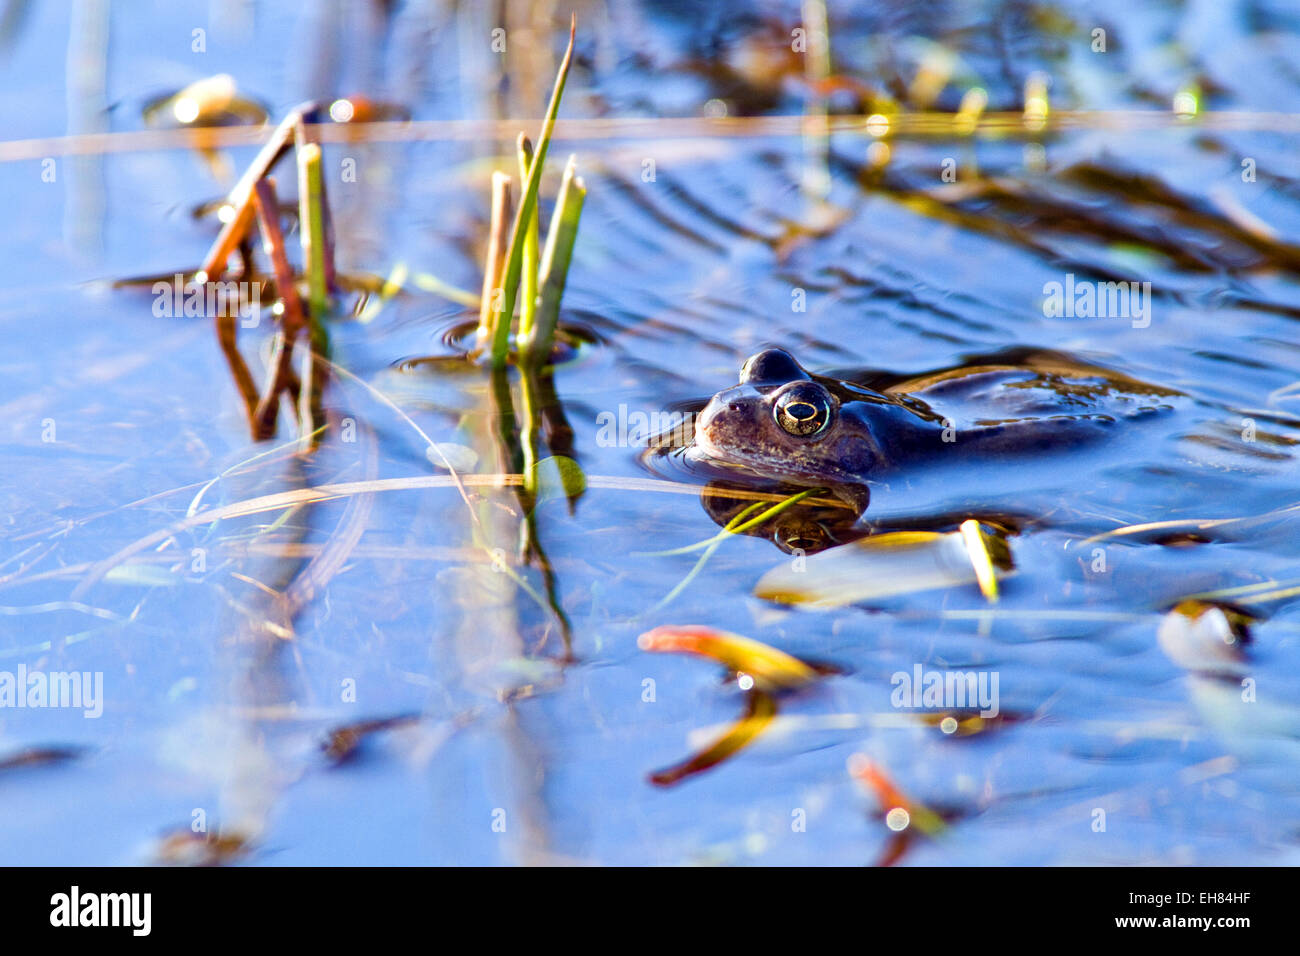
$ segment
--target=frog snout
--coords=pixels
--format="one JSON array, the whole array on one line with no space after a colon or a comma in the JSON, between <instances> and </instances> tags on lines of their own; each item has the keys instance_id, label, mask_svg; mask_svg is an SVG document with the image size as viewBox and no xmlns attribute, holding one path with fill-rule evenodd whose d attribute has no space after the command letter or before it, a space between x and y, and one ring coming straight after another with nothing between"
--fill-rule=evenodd
<instances>
[{"instance_id":1,"label":"frog snout","mask_svg":"<svg viewBox=\"0 0 1300 956\"><path fill-rule=\"evenodd\" d=\"M697 430L706 430L719 428L719 424L738 415L743 409L742 403L735 401L729 402L714 397L699 414L696 424Z\"/></svg>"},{"instance_id":2,"label":"frog snout","mask_svg":"<svg viewBox=\"0 0 1300 956\"><path fill-rule=\"evenodd\" d=\"M750 417L751 411L744 401L715 396L697 416L695 423L695 440L703 449L716 457L726 457L739 435L744 432L744 424Z\"/></svg>"},{"instance_id":3,"label":"frog snout","mask_svg":"<svg viewBox=\"0 0 1300 956\"><path fill-rule=\"evenodd\" d=\"M710 433L716 429L719 417L723 414L727 403L720 403L715 397L699 412L696 419L694 432L697 442L712 444L709 440Z\"/></svg>"}]
</instances>

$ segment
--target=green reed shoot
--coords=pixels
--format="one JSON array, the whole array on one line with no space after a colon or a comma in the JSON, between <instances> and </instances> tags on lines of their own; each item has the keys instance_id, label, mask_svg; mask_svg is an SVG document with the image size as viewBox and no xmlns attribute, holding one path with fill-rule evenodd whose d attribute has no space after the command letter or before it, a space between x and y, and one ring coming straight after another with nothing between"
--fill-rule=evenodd
<instances>
[{"instance_id":1,"label":"green reed shoot","mask_svg":"<svg viewBox=\"0 0 1300 956\"><path fill-rule=\"evenodd\" d=\"M586 191L583 181L575 175L577 157L571 155L565 169L560 191L549 228L546 245L540 264L540 290L536 308L535 321L525 325L521 318L520 355L523 363L535 366L544 364L550 353L559 315L559 308L566 282Z\"/></svg>"},{"instance_id":2,"label":"green reed shoot","mask_svg":"<svg viewBox=\"0 0 1300 956\"><path fill-rule=\"evenodd\" d=\"M500 296L493 323L490 353L493 368L504 368L507 360L512 317L519 292L527 234L531 225L535 230L536 210L540 183L572 57L576 27L576 16L571 22L569 39L565 54L559 68L543 125L515 217L505 267L500 280Z\"/></svg>"},{"instance_id":3,"label":"green reed shoot","mask_svg":"<svg viewBox=\"0 0 1300 956\"><path fill-rule=\"evenodd\" d=\"M539 258L539 210L534 206L524 231L520 288L520 310L519 327L521 340L532 329L537 303ZM534 150L530 139L520 132L517 143L521 182L527 182L534 157Z\"/></svg>"}]
</instances>

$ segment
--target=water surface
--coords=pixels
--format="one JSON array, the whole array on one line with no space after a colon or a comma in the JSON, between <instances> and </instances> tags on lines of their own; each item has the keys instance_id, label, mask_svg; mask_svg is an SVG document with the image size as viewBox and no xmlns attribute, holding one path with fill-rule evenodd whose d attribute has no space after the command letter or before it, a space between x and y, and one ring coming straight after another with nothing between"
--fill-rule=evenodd
<instances>
[{"instance_id":1,"label":"water surface","mask_svg":"<svg viewBox=\"0 0 1300 956\"><path fill-rule=\"evenodd\" d=\"M908 843L906 864L1277 863L1297 861L1297 600L1237 601L1260 617L1244 660L1257 699L1243 704L1240 683L1199 677L1164 653L1155 638L1165 611L1191 593L1296 578L1295 487L1299 194L1294 176L1297 16L1282 3L1202 4L862 4L829 13L835 65L872 89L833 92L828 109L954 110L977 84L993 110L1020 111L1031 72L1051 76L1051 110L1149 110L1140 121L1094 119L1001 133L873 136L855 122L824 139L777 120L817 106L797 72L776 84L742 65L799 20L796 4L725 18L704 3L626 4L580 11L579 54L562 115L665 120L661 126L560 129L552 161L576 151L589 193L565 301L565 322L592 338L555 371L555 386L590 486L573 506L559 494L540 503L536 526L572 636L493 565L483 541L516 552L510 492L476 492L471 510L452 487L386 491L175 529L83 587L101 561L183 520L195 499L212 508L309 485L435 475L419 433L364 386L340 377L327 398L337 420L353 419L355 442L335 434L308 463L277 454L234 468L292 436L253 446L208 321L155 315L149 290L108 289L111 279L194 269L216 230L189 211L221 194L254 153L250 145L220 151L217 165L174 142L78 153L64 140L11 148L0 168L10 225L1 238L0 669L103 673L103 716L58 709L0 710L0 860L18 863L124 863L156 861L197 820L249 840L238 860L261 865L345 863L872 863L889 855L893 836L844 766L851 753L868 753L905 792L954 816L943 838ZM877 495L871 516L900 529L962 514L1014 514L1017 574L992 609L972 584L824 612L785 608L752 596L760 575L791 557L762 536L735 536L666 607L697 555L649 556L717 533L698 495L630 490L617 479L689 478L599 434L602 412L671 410L732 384L746 355L778 343L811 368L921 371L1019 344L1059 349L1188 395L1186 406L1145 430L1023 472L899 486ZM158 92L224 71L277 116L298 101L366 88L426 121L539 116L562 31L520 47L511 85L493 83L483 15L409 3L384 30L342 29L324 4L253 7L249 24L208 24L210 4L153 4L110 12L99 80L74 65L97 62L93 40L69 48L70 12L96 23L96 5L33 4L0 58L5 140L141 130L140 105ZM342 270L387 275L396 263L477 290L492 156L507 143L424 132L326 146L326 170L355 159L357 182L330 181ZM434 440L476 448L491 473L487 373L442 357L464 308L412 287L368 320L334 323L334 361L390 399ZM707 661L638 651L637 634L661 623L717 625L841 670L782 703L778 719L756 743L719 767L664 789L647 781L742 713L741 692ZM891 703L891 676L915 667L997 672L1004 723L985 733L955 737ZM1045 315L1044 288L1070 277L1151 283L1149 321ZM359 527L341 562L289 620L275 603L311 558ZM408 715L335 764L320 743L342 724ZM928 103L908 100L912 79L938 48L953 57L951 77ZM1259 522L1088 539L1131 524L1264 516ZM285 30L331 44L311 68L280 56ZM269 342L265 324L240 336L260 376ZM1199 90L1200 119L1175 120L1174 95ZM713 128L665 122L727 112ZM185 40L197 26L209 30L202 56ZM1094 28L1106 29L1107 53L1092 52ZM540 590L536 565L515 572Z\"/></svg>"}]
</instances>

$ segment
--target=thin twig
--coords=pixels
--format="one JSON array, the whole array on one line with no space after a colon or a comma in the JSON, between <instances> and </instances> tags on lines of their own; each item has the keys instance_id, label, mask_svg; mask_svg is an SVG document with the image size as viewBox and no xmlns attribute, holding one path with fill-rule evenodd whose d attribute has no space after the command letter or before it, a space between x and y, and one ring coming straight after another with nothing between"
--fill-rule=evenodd
<instances>
[{"instance_id":1,"label":"thin twig","mask_svg":"<svg viewBox=\"0 0 1300 956\"><path fill-rule=\"evenodd\" d=\"M291 111L275 130L236 184L227 195L228 203L238 211L244 209L250 202L256 183L265 176L287 150L305 110L312 108L315 104L304 104ZM226 260L251 222L251 218L239 226L237 219L231 219L222 229L205 259L202 269L204 280L218 278L224 271Z\"/></svg>"},{"instance_id":2,"label":"thin twig","mask_svg":"<svg viewBox=\"0 0 1300 956\"><path fill-rule=\"evenodd\" d=\"M250 427L255 429L255 413L258 402L257 386L247 364L238 350L237 339L237 315L226 308L217 308L213 317L217 339L228 364L236 387L244 404ZM210 281L219 281L225 270L229 254L242 240L254 217L253 201L250 195L237 209L235 215L227 225L230 231L222 230L229 247L216 244L203 267L194 277L195 285L204 286Z\"/></svg>"},{"instance_id":3,"label":"thin twig","mask_svg":"<svg viewBox=\"0 0 1300 956\"><path fill-rule=\"evenodd\" d=\"M255 186L254 199L266 251L271 261L282 304L281 326L278 332L272 366L272 376L257 407L255 439L264 440L274 435L281 393L288 390L291 380L295 379L292 363L294 346L304 323L303 311L285 249L283 235L279 222L279 207L273 179L261 179Z\"/></svg>"}]
</instances>

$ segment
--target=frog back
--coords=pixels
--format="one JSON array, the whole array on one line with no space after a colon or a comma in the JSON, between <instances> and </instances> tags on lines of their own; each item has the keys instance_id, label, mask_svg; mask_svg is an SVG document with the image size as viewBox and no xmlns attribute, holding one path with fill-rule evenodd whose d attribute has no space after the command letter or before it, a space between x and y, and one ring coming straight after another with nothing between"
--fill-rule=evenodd
<instances>
[{"instance_id":1,"label":"frog back","mask_svg":"<svg viewBox=\"0 0 1300 956\"><path fill-rule=\"evenodd\" d=\"M873 373L858 381L898 407L890 415L870 405L860 407L866 415L889 421L887 427L875 431L905 437L903 442L890 442L889 456L896 463L960 445L962 449L1001 454L1042 451L1072 445L1111 433L1119 423L1161 415L1187 399L1180 391L1154 385L1052 350L1015 349L986 355L969 356L963 365L907 375ZM913 420L911 428L899 428L900 410Z\"/></svg>"}]
</instances>

